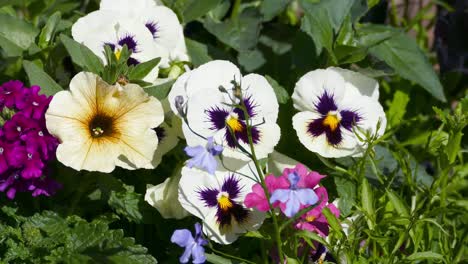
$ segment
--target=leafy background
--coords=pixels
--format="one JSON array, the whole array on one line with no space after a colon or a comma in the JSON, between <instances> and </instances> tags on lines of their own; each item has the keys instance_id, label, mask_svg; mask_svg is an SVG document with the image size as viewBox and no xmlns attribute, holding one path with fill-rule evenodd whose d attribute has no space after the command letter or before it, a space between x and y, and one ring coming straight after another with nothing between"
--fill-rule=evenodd
<instances>
[{"instance_id":1,"label":"leafy background","mask_svg":"<svg viewBox=\"0 0 468 264\"><path fill-rule=\"evenodd\" d=\"M239 65L244 73L255 72L265 75L274 88L280 103L279 125L283 136L276 150L305 164L310 168L329 175L324 183L333 199L340 197L341 219L331 219L332 229L328 246L336 260L351 263L411 263L417 261L456 263L467 261L468 167L465 163L467 140L463 136L468 111L466 62L468 51L466 13L467 1L287 0L242 1L238 0L164 0L164 4L176 12L185 29L186 43L194 67L214 59L227 59ZM131 172L118 169L111 174L76 172L57 163L51 164L53 177L65 186L52 198L31 198L29 194L19 194L13 202L0 195L0 261L7 263L88 262L111 263L176 263L180 249L168 241L174 229L191 227L195 219L167 220L143 200L147 184L159 184L186 160L181 143L164 158L157 170ZM380 84L380 100L386 111L388 122L387 132L362 159L345 159L325 160L308 151L299 142L290 122L294 113L290 96L299 77L311 70L329 66L348 68L378 79ZM85 70L103 74L101 62L85 47L70 39L71 25L80 17L98 8L99 2L95 0L0 0L0 81L18 79L27 83L40 85L43 92L50 95L67 88L70 80L78 71ZM208 260L214 263L232 263L222 252L259 262L266 249L272 246L268 239L270 226L266 224L259 232L250 233L231 246L210 245ZM170 88L170 84L147 87L147 92L163 100ZM349 223L345 218L352 215L356 217L349 236L345 236L338 223ZM284 240L300 238L307 242L321 239L308 233L300 232ZM290 263L302 263L291 247L288 253ZM415 12L409 12L413 4L419 5Z\"/></svg>"}]
</instances>

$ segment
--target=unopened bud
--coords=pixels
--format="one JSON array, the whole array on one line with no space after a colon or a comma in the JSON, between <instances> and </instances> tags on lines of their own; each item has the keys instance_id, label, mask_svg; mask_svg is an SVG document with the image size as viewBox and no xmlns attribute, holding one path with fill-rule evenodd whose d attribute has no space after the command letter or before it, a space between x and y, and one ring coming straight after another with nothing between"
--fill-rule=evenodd
<instances>
[{"instance_id":1,"label":"unopened bud","mask_svg":"<svg viewBox=\"0 0 468 264\"><path fill-rule=\"evenodd\" d=\"M185 101L183 97L184 96L178 95L180 96L176 96L174 100L175 106L180 116L183 117L185 116L184 101Z\"/></svg>"}]
</instances>

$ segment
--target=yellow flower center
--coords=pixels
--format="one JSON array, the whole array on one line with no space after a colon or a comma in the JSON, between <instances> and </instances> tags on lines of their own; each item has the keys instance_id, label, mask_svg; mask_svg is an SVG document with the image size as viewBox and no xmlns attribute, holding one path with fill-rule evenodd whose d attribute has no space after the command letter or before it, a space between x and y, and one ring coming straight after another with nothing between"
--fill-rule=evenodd
<instances>
[{"instance_id":1,"label":"yellow flower center","mask_svg":"<svg viewBox=\"0 0 468 264\"><path fill-rule=\"evenodd\" d=\"M330 114L329 112L323 121L323 125L326 126L328 126L332 132L336 130L340 122L340 119L336 113L334 113L330 112Z\"/></svg>"},{"instance_id":2,"label":"yellow flower center","mask_svg":"<svg viewBox=\"0 0 468 264\"><path fill-rule=\"evenodd\" d=\"M232 203L227 195L222 195L216 200L218 200L218 204L221 209L221 210L226 211L231 208L232 208L233 204Z\"/></svg>"},{"instance_id":3,"label":"yellow flower center","mask_svg":"<svg viewBox=\"0 0 468 264\"><path fill-rule=\"evenodd\" d=\"M305 220L308 222L312 222L317 218L315 216L309 215L311 216L306 216Z\"/></svg>"},{"instance_id":4,"label":"yellow flower center","mask_svg":"<svg viewBox=\"0 0 468 264\"><path fill-rule=\"evenodd\" d=\"M121 49L117 49L114 53L117 60L120 60L121 54Z\"/></svg>"},{"instance_id":5,"label":"yellow flower center","mask_svg":"<svg viewBox=\"0 0 468 264\"><path fill-rule=\"evenodd\" d=\"M226 122L227 126L234 132L241 132L243 129L243 127L241 123L238 119L237 117L231 116L226 120Z\"/></svg>"}]
</instances>

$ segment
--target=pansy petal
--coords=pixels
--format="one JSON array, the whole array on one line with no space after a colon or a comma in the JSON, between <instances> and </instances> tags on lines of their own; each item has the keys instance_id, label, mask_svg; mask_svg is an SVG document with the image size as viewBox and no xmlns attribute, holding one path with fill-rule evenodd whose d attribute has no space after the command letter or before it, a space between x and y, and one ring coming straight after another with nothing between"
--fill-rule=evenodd
<instances>
[{"instance_id":1,"label":"pansy petal","mask_svg":"<svg viewBox=\"0 0 468 264\"><path fill-rule=\"evenodd\" d=\"M341 75L333 71L319 69L310 72L301 77L297 83L294 92L292 96L294 107L300 111L309 111L314 110L319 102L319 98L325 93L332 96L335 102L336 103L340 102L344 95L344 89L345 81Z\"/></svg>"},{"instance_id":2,"label":"pansy petal","mask_svg":"<svg viewBox=\"0 0 468 264\"><path fill-rule=\"evenodd\" d=\"M186 247L195 242L191 233L188 229L182 229L180 230L175 230L172 236L171 237L171 242L176 244L181 247Z\"/></svg>"}]
</instances>

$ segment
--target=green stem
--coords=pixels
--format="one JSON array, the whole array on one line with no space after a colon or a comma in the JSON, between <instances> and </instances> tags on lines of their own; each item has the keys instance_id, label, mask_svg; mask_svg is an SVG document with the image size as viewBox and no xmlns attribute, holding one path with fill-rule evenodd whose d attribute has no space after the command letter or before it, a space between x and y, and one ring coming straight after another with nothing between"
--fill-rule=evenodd
<instances>
[{"instance_id":1,"label":"green stem","mask_svg":"<svg viewBox=\"0 0 468 264\"><path fill-rule=\"evenodd\" d=\"M251 132L251 126L249 121L250 117L247 110L244 100L241 100L241 104L244 115L246 119L247 129L247 134L250 148L251 152L251 158L253 161L262 185L266 198L268 202L275 231L275 235L280 263L283 263L283 254L281 242L281 231L278 224L278 220L273 207L270 201L270 195L265 181L263 172L260 167L255 151L253 143L253 140ZM241 97L242 98L242 94Z\"/></svg>"},{"instance_id":2,"label":"green stem","mask_svg":"<svg viewBox=\"0 0 468 264\"><path fill-rule=\"evenodd\" d=\"M225 257L241 261L247 263L251 264L255 264L256 263L239 257L235 256L219 251L215 249L210 245L211 250L217 254L221 255Z\"/></svg>"},{"instance_id":3,"label":"green stem","mask_svg":"<svg viewBox=\"0 0 468 264\"><path fill-rule=\"evenodd\" d=\"M234 2L231 14L231 19L236 18L238 15L241 3L241 0L235 0L235 2Z\"/></svg>"}]
</instances>

